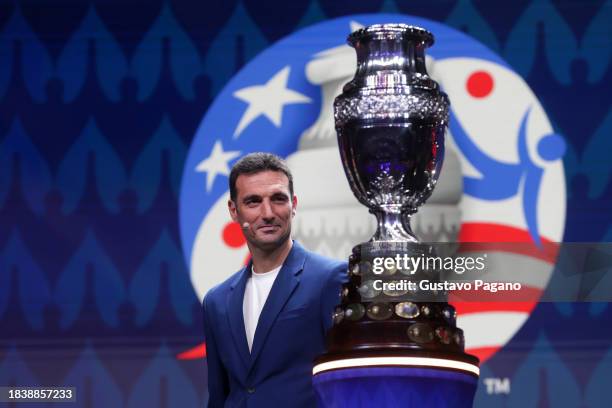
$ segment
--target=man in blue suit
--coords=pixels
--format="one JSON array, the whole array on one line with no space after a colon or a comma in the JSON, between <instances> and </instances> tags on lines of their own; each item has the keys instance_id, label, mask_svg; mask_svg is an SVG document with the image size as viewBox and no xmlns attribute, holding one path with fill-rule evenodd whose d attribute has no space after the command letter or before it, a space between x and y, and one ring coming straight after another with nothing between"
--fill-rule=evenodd
<instances>
[{"instance_id":1,"label":"man in blue suit","mask_svg":"<svg viewBox=\"0 0 612 408\"><path fill-rule=\"evenodd\" d=\"M311 380L313 359L324 352L326 332L332 324L331 316L335 305L339 303L340 284L346 280L346 263L325 258L308 251L290 237L292 220L296 212L297 199L293 192L292 176L284 161L275 155L264 153L256 153L245 156L235 164L229 176L230 190L229 211L232 219L241 224L252 259L247 266L207 293L204 300L204 325L207 351L209 407L315 407L316 401Z\"/></svg>"}]
</instances>

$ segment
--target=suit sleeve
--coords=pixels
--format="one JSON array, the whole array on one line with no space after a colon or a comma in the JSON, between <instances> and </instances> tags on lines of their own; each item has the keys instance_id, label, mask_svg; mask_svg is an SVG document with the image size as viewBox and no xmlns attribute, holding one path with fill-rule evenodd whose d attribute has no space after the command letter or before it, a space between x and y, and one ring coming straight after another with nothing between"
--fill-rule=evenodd
<instances>
[{"instance_id":1,"label":"suit sleeve","mask_svg":"<svg viewBox=\"0 0 612 408\"><path fill-rule=\"evenodd\" d=\"M208 294L204 300L203 304L204 324L204 329L206 345L206 354L208 373L208 391L209 395L208 408L212 408L223 407L229 392L228 375L220 359L214 333L214 328L211 323L212 319L210 315L213 311L208 303Z\"/></svg>"},{"instance_id":2,"label":"suit sleeve","mask_svg":"<svg viewBox=\"0 0 612 408\"><path fill-rule=\"evenodd\" d=\"M332 326L332 316L335 306L340 303L340 295L342 287L342 284L348 282L347 268L347 264L344 262L331 270L328 277L321 300L321 321L323 325L323 331L326 333Z\"/></svg>"}]
</instances>

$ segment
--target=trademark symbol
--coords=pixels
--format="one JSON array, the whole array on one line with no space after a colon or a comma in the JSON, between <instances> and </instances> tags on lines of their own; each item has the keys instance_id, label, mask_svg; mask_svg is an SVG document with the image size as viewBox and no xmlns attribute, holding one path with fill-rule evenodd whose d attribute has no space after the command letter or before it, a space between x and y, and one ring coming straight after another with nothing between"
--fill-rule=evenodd
<instances>
[{"instance_id":1,"label":"trademark symbol","mask_svg":"<svg viewBox=\"0 0 612 408\"><path fill-rule=\"evenodd\" d=\"M490 377L483 380L486 387L487 394L492 395L506 394L510 394L511 387L510 378L500 378Z\"/></svg>"}]
</instances>

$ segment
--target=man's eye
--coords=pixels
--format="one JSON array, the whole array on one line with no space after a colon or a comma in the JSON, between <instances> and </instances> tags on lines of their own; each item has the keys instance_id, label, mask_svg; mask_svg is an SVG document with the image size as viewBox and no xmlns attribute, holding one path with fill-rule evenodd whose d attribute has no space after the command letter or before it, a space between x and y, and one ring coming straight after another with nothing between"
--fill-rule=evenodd
<instances>
[{"instance_id":1,"label":"man's eye","mask_svg":"<svg viewBox=\"0 0 612 408\"><path fill-rule=\"evenodd\" d=\"M287 197L283 196L277 196L273 197L273 200L277 202L286 202L288 200Z\"/></svg>"}]
</instances>

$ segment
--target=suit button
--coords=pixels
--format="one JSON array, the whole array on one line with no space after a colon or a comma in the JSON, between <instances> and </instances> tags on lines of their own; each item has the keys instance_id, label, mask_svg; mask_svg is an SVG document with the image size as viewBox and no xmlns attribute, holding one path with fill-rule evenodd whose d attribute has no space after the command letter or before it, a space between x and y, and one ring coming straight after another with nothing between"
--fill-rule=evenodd
<instances>
[{"instance_id":1,"label":"suit button","mask_svg":"<svg viewBox=\"0 0 612 408\"><path fill-rule=\"evenodd\" d=\"M250 394L253 394L255 392L255 388L247 388L247 392Z\"/></svg>"}]
</instances>

